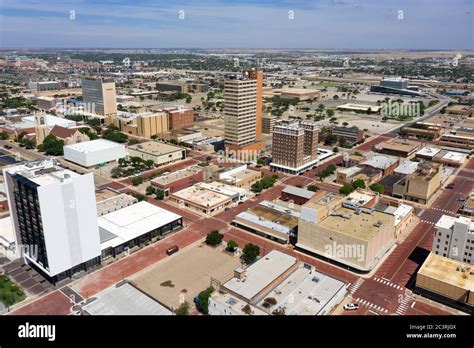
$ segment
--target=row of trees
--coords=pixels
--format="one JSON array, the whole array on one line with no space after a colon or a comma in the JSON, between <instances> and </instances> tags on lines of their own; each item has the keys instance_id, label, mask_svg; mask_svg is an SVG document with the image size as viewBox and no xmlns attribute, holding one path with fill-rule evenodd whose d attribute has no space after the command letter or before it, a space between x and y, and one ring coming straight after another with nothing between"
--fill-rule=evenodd
<instances>
[{"instance_id":1,"label":"row of trees","mask_svg":"<svg viewBox=\"0 0 474 348\"><path fill-rule=\"evenodd\" d=\"M251 191L255 193L259 193L264 190L274 186L275 182L279 179L278 175L273 175L271 176L266 176L260 180L254 183L251 187Z\"/></svg>"}]
</instances>

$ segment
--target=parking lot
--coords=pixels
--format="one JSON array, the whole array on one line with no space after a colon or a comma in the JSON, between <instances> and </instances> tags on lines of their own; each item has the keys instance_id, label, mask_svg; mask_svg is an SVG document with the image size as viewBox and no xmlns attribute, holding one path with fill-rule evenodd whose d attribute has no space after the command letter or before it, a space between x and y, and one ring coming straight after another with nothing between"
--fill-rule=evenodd
<instances>
[{"instance_id":1,"label":"parking lot","mask_svg":"<svg viewBox=\"0 0 474 348\"><path fill-rule=\"evenodd\" d=\"M132 282L140 289L164 304L170 307L175 308L179 307L180 295L191 304L194 297L201 291L210 286L211 277L223 282L230 278L233 274L234 269L240 266L240 258L231 254L221 251L221 247L213 248L203 244L196 244L165 259L128 278Z\"/></svg>"}]
</instances>

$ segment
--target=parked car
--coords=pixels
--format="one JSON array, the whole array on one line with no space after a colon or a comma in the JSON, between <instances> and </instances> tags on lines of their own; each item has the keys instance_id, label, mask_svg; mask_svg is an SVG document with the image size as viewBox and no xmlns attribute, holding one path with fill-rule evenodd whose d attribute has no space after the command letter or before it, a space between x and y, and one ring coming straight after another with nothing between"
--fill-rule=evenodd
<instances>
[{"instance_id":1,"label":"parked car","mask_svg":"<svg viewBox=\"0 0 474 348\"><path fill-rule=\"evenodd\" d=\"M231 209L227 207L223 210L225 211L229 211Z\"/></svg>"},{"instance_id":2,"label":"parked car","mask_svg":"<svg viewBox=\"0 0 474 348\"><path fill-rule=\"evenodd\" d=\"M454 188L454 184L452 183L449 184L445 187L448 189L453 189Z\"/></svg>"},{"instance_id":3,"label":"parked car","mask_svg":"<svg viewBox=\"0 0 474 348\"><path fill-rule=\"evenodd\" d=\"M12 146L7 144L3 146L5 147L4 148L8 149L12 149Z\"/></svg>"},{"instance_id":4,"label":"parked car","mask_svg":"<svg viewBox=\"0 0 474 348\"><path fill-rule=\"evenodd\" d=\"M465 202L466 200L466 198L458 198L457 201L460 202Z\"/></svg>"},{"instance_id":5,"label":"parked car","mask_svg":"<svg viewBox=\"0 0 474 348\"><path fill-rule=\"evenodd\" d=\"M350 303L343 306L344 311L345 310L357 310L359 307L359 305L355 303Z\"/></svg>"},{"instance_id":6,"label":"parked car","mask_svg":"<svg viewBox=\"0 0 474 348\"><path fill-rule=\"evenodd\" d=\"M171 247L166 250L166 254L170 256L171 255L175 253L179 250L179 248L176 244L175 246Z\"/></svg>"}]
</instances>

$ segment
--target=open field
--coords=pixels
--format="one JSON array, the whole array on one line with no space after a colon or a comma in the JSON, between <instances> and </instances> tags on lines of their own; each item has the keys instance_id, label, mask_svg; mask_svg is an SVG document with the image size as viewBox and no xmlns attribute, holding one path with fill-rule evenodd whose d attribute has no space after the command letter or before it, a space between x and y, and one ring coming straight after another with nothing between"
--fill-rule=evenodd
<instances>
[{"instance_id":1,"label":"open field","mask_svg":"<svg viewBox=\"0 0 474 348\"><path fill-rule=\"evenodd\" d=\"M220 251L220 247L212 248L203 244L199 244L178 252L178 253L130 277L129 280L141 289L166 305L175 308L179 307L180 294L184 295L185 300L191 303L195 296L210 285L211 277L224 281L230 278L233 274L233 270L241 265L239 257Z\"/></svg>"}]
</instances>

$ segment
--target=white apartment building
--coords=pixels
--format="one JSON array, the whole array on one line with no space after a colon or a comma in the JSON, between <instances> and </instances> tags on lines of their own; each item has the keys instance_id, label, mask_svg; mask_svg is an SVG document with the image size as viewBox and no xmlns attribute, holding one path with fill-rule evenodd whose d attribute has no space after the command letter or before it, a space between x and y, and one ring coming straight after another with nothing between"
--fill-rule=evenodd
<instances>
[{"instance_id":1,"label":"white apartment building","mask_svg":"<svg viewBox=\"0 0 474 348\"><path fill-rule=\"evenodd\" d=\"M25 261L53 283L70 276L77 271L85 270L99 263L101 253L93 174L80 175L67 169L60 167L54 159L29 162L4 168L3 172L10 211L11 211L15 242L17 249L18 256L23 257Z\"/></svg>"},{"instance_id":2,"label":"white apartment building","mask_svg":"<svg viewBox=\"0 0 474 348\"><path fill-rule=\"evenodd\" d=\"M474 222L470 219L466 217L456 217L445 215L443 215L438 221L435 226L436 232L434 237L432 250L435 254L458 261L470 264L474 264Z\"/></svg>"}]
</instances>

